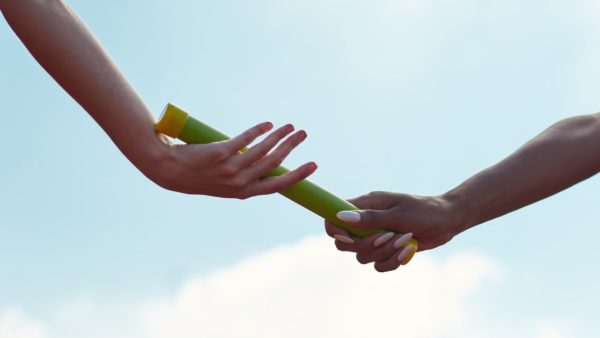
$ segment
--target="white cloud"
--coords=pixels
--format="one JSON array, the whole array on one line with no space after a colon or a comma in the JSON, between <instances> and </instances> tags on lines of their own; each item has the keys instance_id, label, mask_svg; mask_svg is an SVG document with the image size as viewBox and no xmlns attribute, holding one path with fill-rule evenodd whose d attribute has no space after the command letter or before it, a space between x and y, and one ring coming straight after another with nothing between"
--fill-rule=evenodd
<instances>
[{"instance_id":1,"label":"white cloud","mask_svg":"<svg viewBox=\"0 0 600 338\"><path fill-rule=\"evenodd\" d=\"M387 336L391 334L401 334L411 338L431 337L468 330L471 313L465 302L484 280L498 270L495 263L488 259L468 254L455 256L443 262L437 262L426 254L422 254L410 265L394 273L378 274L370 267L358 265L351 257L332 250L332 244L323 237L305 239L295 245L277 249L247 260L238 265L206 277L189 281L174 298L150 304L143 311L142 320L149 338L228 337L344 337Z\"/></svg>"},{"instance_id":2,"label":"white cloud","mask_svg":"<svg viewBox=\"0 0 600 338\"><path fill-rule=\"evenodd\" d=\"M600 4L598 1L594 0L584 0L586 1L582 1L582 7L584 11L583 10L584 17L587 13L589 15L596 16L600 16Z\"/></svg>"},{"instance_id":3,"label":"white cloud","mask_svg":"<svg viewBox=\"0 0 600 338\"><path fill-rule=\"evenodd\" d=\"M563 338L570 337L570 335L565 334L563 329L560 328L553 324L549 323L540 323L535 331L534 338Z\"/></svg>"},{"instance_id":4,"label":"white cloud","mask_svg":"<svg viewBox=\"0 0 600 338\"><path fill-rule=\"evenodd\" d=\"M132 313L137 308L137 304L126 304L119 301L118 298L112 299L107 302L104 300L94 300L90 298L79 297L64 303L53 311L52 317L47 320L45 327L51 338L78 338L82 337L89 338L127 338L144 337L136 329Z\"/></svg>"},{"instance_id":5,"label":"white cloud","mask_svg":"<svg viewBox=\"0 0 600 338\"><path fill-rule=\"evenodd\" d=\"M247 259L231 267L187 281L174 296L133 304L78 299L56 309L50 318L45 318L43 327L18 310L10 309L0 313L0 338L78 338L83 337L192 338L202 337L219 338L322 337L337 338L404 336L414 338L524 337L547 338L573 337L572 332L548 318L536 318L534 314L522 314L520 324L513 324L509 318L480 305L488 302L498 286L487 283L505 275L497 262L477 254L461 253L441 260L422 252L407 266L395 272L382 274L375 272L372 267L358 264L351 255L334 250L330 239L320 236L305 239L295 244L274 249Z\"/></svg>"},{"instance_id":6,"label":"white cloud","mask_svg":"<svg viewBox=\"0 0 600 338\"><path fill-rule=\"evenodd\" d=\"M25 314L21 309L11 308L0 312L0 338L42 338L46 337L43 329L40 324L34 321L27 316Z\"/></svg>"}]
</instances>

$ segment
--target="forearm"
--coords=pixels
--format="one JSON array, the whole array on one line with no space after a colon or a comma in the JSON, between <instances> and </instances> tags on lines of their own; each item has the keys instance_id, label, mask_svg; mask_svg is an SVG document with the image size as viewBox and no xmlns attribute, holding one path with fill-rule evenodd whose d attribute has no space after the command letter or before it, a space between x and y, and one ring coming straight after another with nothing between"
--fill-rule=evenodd
<instances>
[{"instance_id":1,"label":"forearm","mask_svg":"<svg viewBox=\"0 0 600 338\"><path fill-rule=\"evenodd\" d=\"M597 173L600 169L600 114L595 114L570 118L557 123L533 139L507 158L495 165L477 174L443 196L451 204L455 217L456 233L461 232L468 228L500 216L559 192Z\"/></svg>"},{"instance_id":2,"label":"forearm","mask_svg":"<svg viewBox=\"0 0 600 338\"><path fill-rule=\"evenodd\" d=\"M59 0L18 0L14 1L2 0L0 4L2 12L11 27L37 61L94 119L104 130L129 160L148 176L152 163L165 154L162 149L165 145L160 141L154 129L154 119L147 108L91 33L66 3Z\"/></svg>"}]
</instances>

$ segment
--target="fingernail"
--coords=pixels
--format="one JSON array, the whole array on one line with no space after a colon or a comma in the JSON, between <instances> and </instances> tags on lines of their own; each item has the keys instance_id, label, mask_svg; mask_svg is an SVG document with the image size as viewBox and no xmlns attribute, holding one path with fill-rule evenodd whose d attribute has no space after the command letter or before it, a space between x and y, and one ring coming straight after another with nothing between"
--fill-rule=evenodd
<instances>
[{"instance_id":1,"label":"fingernail","mask_svg":"<svg viewBox=\"0 0 600 338\"><path fill-rule=\"evenodd\" d=\"M374 247L378 247L390 240L391 238L395 236L395 233L392 232L388 232L378 237L374 242Z\"/></svg>"},{"instance_id":2,"label":"fingernail","mask_svg":"<svg viewBox=\"0 0 600 338\"><path fill-rule=\"evenodd\" d=\"M396 240L393 245L394 249L398 249L403 246L412 238L413 234L411 233L407 233L396 239Z\"/></svg>"},{"instance_id":3,"label":"fingernail","mask_svg":"<svg viewBox=\"0 0 600 338\"><path fill-rule=\"evenodd\" d=\"M353 244L354 242L354 240L349 237L342 235L337 234L333 236L335 237L334 238L339 241L343 243L349 244Z\"/></svg>"},{"instance_id":4,"label":"fingernail","mask_svg":"<svg viewBox=\"0 0 600 338\"><path fill-rule=\"evenodd\" d=\"M302 140L306 139L307 135L306 131L302 130L298 132L300 133L298 134L301 134L301 136L300 136Z\"/></svg>"},{"instance_id":5,"label":"fingernail","mask_svg":"<svg viewBox=\"0 0 600 338\"><path fill-rule=\"evenodd\" d=\"M403 264L403 262L406 258L412 251L412 246L407 246L406 248L402 250L402 251L397 257L397 261Z\"/></svg>"},{"instance_id":6,"label":"fingernail","mask_svg":"<svg viewBox=\"0 0 600 338\"><path fill-rule=\"evenodd\" d=\"M342 211L337 213L337 218L345 222L355 223L360 221L361 219L361 214L355 211Z\"/></svg>"}]
</instances>

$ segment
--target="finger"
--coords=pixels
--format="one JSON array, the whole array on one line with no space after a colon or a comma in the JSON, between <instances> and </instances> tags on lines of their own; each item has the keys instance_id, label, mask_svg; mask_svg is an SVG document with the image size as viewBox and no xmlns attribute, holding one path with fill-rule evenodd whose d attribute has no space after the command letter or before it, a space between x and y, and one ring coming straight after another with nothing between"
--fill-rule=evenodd
<instances>
[{"instance_id":1,"label":"finger","mask_svg":"<svg viewBox=\"0 0 600 338\"><path fill-rule=\"evenodd\" d=\"M326 221L325 224L327 233L335 239L334 243L337 249L341 251L355 252L356 254L359 243L363 239L352 237L343 229L336 226L332 223Z\"/></svg>"},{"instance_id":2,"label":"finger","mask_svg":"<svg viewBox=\"0 0 600 338\"><path fill-rule=\"evenodd\" d=\"M347 231L343 229L328 221L325 221L325 229L327 234L331 237L333 237L337 235L341 236L345 236L349 238L350 238L350 236Z\"/></svg>"},{"instance_id":3,"label":"finger","mask_svg":"<svg viewBox=\"0 0 600 338\"><path fill-rule=\"evenodd\" d=\"M305 131L302 130L295 133L289 137L272 152L255 163L255 165L248 169L246 174L254 179L259 178L263 178L282 164L286 157L301 143L306 139L307 135Z\"/></svg>"},{"instance_id":4,"label":"finger","mask_svg":"<svg viewBox=\"0 0 600 338\"><path fill-rule=\"evenodd\" d=\"M356 256L361 260L367 262L374 262L384 260L396 254L403 249L412 237L411 233L400 235L394 235L392 232L392 236L386 235L392 239L388 240L385 233L376 238L371 248L366 248L360 251L360 257Z\"/></svg>"},{"instance_id":5,"label":"finger","mask_svg":"<svg viewBox=\"0 0 600 338\"><path fill-rule=\"evenodd\" d=\"M368 236L364 238L357 243L356 250L357 254L356 257L358 261L362 264L366 264L375 261L377 257L381 257L381 253L382 251L381 247L395 237L395 233L391 232L384 233L380 233Z\"/></svg>"},{"instance_id":6,"label":"finger","mask_svg":"<svg viewBox=\"0 0 600 338\"><path fill-rule=\"evenodd\" d=\"M374 264L374 268L379 272L384 272L391 271L397 269L401 265L403 265L405 260L411 252L412 249L409 245L395 254L384 260L378 261Z\"/></svg>"},{"instance_id":7,"label":"finger","mask_svg":"<svg viewBox=\"0 0 600 338\"><path fill-rule=\"evenodd\" d=\"M231 155L235 154L245 147L252 143L255 139L267 132L273 128L273 124L270 122L263 122L247 130L235 137L229 140L225 141L227 151Z\"/></svg>"},{"instance_id":8,"label":"finger","mask_svg":"<svg viewBox=\"0 0 600 338\"><path fill-rule=\"evenodd\" d=\"M291 152L295 148L306 139L306 132L302 131L298 131L298 132L289 137L270 154L264 157L247 170L245 174L252 180L267 176L270 172L277 168Z\"/></svg>"},{"instance_id":9,"label":"finger","mask_svg":"<svg viewBox=\"0 0 600 338\"><path fill-rule=\"evenodd\" d=\"M313 162L309 162L292 171L290 171L280 176L275 176L256 181L256 182L249 185L246 189L246 195L251 196L269 194L285 190L312 174L317 169L317 165Z\"/></svg>"},{"instance_id":10,"label":"finger","mask_svg":"<svg viewBox=\"0 0 600 338\"><path fill-rule=\"evenodd\" d=\"M350 250L354 247L355 241L345 230L341 229L330 223L326 223L326 231L335 239L336 246L343 248L345 252L346 251ZM328 227L331 229L327 229Z\"/></svg>"},{"instance_id":11,"label":"finger","mask_svg":"<svg viewBox=\"0 0 600 338\"><path fill-rule=\"evenodd\" d=\"M364 209L375 209L379 210L391 208L390 201L390 192L374 191L364 195L347 200L359 208Z\"/></svg>"},{"instance_id":12,"label":"finger","mask_svg":"<svg viewBox=\"0 0 600 338\"><path fill-rule=\"evenodd\" d=\"M268 154L271 150L274 147L285 137L293 131L294 129L293 125L289 124L280 128L273 132L267 137L262 141L256 145L250 148L243 154L238 157L240 167L245 167L250 165L259 160Z\"/></svg>"},{"instance_id":13,"label":"finger","mask_svg":"<svg viewBox=\"0 0 600 338\"><path fill-rule=\"evenodd\" d=\"M346 243L336 239L334 242L334 243L336 247L339 251L349 252L353 252L356 253L357 251L356 247L356 243Z\"/></svg>"},{"instance_id":14,"label":"finger","mask_svg":"<svg viewBox=\"0 0 600 338\"><path fill-rule=\"evenodd\" d=\"M393 213L388 210L381 210L368 209L364 210L341 211L336 215L338 219L347 223L361 227L370 228L368 227L384 228L392 226L398 223L393 214Z\"/></svg>"}]
</instances>

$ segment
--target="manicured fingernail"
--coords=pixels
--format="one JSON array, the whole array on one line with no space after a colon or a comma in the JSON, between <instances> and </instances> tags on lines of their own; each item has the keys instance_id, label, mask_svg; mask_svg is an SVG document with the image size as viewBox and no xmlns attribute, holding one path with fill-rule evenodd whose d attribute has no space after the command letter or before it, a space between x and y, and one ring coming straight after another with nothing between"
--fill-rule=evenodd
<instances>
[{"instance_id":1,"label":"manicured fingernail","mask_svg":"<svg viewBox=\"0 0 600 338\"><path fill-rule=\"evenodd\" d=\"M398 249L403 246L412 238L413 234L411 233L407 233L396 239L393 245L394 249Z\"/></svg>"},{"instance_id":2,"label":"manicured fingernail","mask_svg":"<svg viewBox=\"0 0 600 338\"><path fill-rule=\"evenodd\" d=\"M343 243L349 244L353 244L354 242L354 240L349 237L342 235L337 234L333 236L335 237L334 238L339 241Z\"/></svg>"},{"instance_id":3,"label":"manicured fingernail","mask_svg":"<svg viewBox=\"0 0 600 338\"><path fill-rule=\"evenodd\" d=\"M342 211L337 213L337 218L345 222L354 223L359 222L361 219L361 214L355 211Z\"/></svg>"},{"instance_id":4,"label":"manicured fingernail","mask_svg":"<svg viewBox=\"0 0 600 338\"><path fill-rule=\"evenodd\" d=\"M412 246L407 246L407 247L403 249L401 253L397 256L397 261L403 264L403 262L406 258L412 251Z\"/></svg>"},{"instance_id":5,"label":"manicured fingernail","mask_svg":"<svg viewBox=\"0 0 600 338\"><path fill-rule=\"evenodd\" d=\"M374 242L374 247L378 247L387 242L396 235L392 232L388 232L378 237Z\"/></svg>"}]
</instances>

